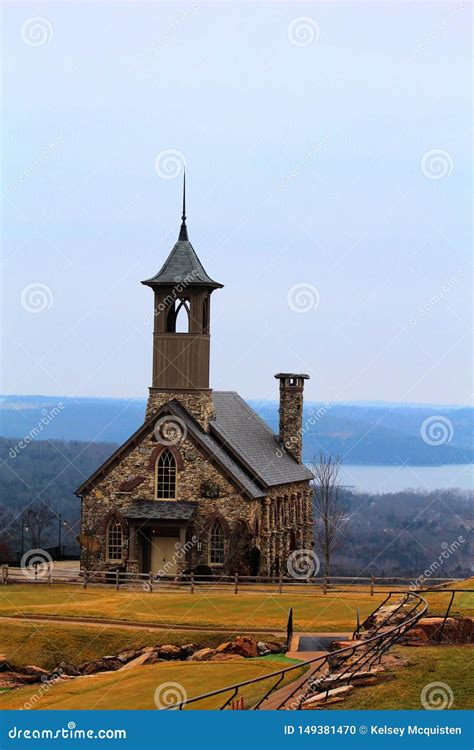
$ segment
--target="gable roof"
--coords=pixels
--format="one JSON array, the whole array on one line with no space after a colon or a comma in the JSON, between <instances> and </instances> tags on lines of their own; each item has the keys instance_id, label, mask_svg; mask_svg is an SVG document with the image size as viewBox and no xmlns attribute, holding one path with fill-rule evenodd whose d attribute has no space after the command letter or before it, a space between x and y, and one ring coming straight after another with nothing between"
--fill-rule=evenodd
<instances>
[{"instance_id":1,"label":"gable roof","mask_svg":"<svg viewBox=\"0 0 474 750\"><path fill-rule=\"evenodd\" d=\"M141 283L152 287L157 286L165 286L174 285L182 283L188 285L203 285L214 288L222 288L223 285L211 279L206 272L197 255L190 241L178 239L171 252L159 272L151 278L141 282Z\"/></svg>"},{"instance_id":2,"label":"gable roof","mask_svg":"<svg viewBox=\"0 0 474 750\"><path fill-rule=\"evenodd\" d=\"M213 396L216 418L210 422L210 430L228 450L239 458L253 474L270 487L276 485L313 479L313 475L303 464L299 464L293 457L282 448L277 437L263 419L235 392L224 392L214 391Z\"/></svg>"},{"instance_id":3,"label":"gable roof","mask_svg":"<svg viewBox=\"0 0 474 750\"><path fill-rule=\"evenodd\" d=\"M175 415L184 422L189 436L197 442L206 454L211 462L215 463L247 496L253 499L265 496L269 487L312 479L313 475L304 465L298 464L292 456L281 449L277 438L266 424L246 403L236 392L213 392L213 399L216 415L215 419L210 421L210 432L206 433L199 424L178 400L173 400L165 404L154 414L85 481L78 487L75 494L79 496L85 494L94 482L115 465L127 451L132 449L142 440L145 435L153 430L159 415L169 413Z\"/></svg>"}]
</instances>

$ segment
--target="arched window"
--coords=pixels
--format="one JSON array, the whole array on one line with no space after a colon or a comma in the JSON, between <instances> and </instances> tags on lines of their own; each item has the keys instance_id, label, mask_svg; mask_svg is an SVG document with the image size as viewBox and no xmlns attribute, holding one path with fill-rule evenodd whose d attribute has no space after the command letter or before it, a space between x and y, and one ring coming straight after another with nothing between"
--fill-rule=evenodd
<instances>
[{"instance_id":1,"label":"arched window","mask_svg":"<svg viewBox=\"0 0 474 750\"><path fill-rule=\"evenodd\" d=\"M189 321L190 309L188 300L184 299L180 300L179 299L173 302L169 310L167 318L167 332L189 333Z\"/></svg>"},{"instance_id":2,"label":"arched window","mask_svg":"<svg viewBox=\"0 0 474 750\"><path fill-rule=\"evenodd\" d=\"M177 473L176 460L172 452L166 447L159 455L156 462L156 499L172 500L176 500L176 487Z\"/></svg>"},{"instance_id":3,"label":"arched window","mask_svg":"<svg viewBox=\"0 0 474 750\"><path fill-rule=\"evenodd\" d=\"M110 561L121 562L123 557L123 529L120 520L115 516L110 519L108 523L106 536L107 542L107 559Z\"/></svg>"},{"instance_id":4,"label":"arched window","mask_svg":"<svg viewBox=\"0 0 474 750\"><path fill-rule=\"evenodd\" d=\"M211 564L223 564L225 555L225 537L223 528L219 520L215 520L210 528L209 551L209 559Z\"/></svg>"}]
</instances>

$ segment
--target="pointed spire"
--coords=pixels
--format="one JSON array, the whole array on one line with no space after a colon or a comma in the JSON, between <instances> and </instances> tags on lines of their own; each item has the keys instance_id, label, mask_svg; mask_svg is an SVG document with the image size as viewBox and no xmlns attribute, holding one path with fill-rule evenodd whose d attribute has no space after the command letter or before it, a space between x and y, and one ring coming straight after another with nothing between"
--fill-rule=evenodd
<instances>
[{"instance_id":1,"label":"pointed spire","mask_svg":"<svg viewBox=\"0 0 474 750\"><path fill-rule=\"evenodd\" d=\"M188 241L188 233L186 223L186 184L185 169L183 172L183 200L182 221L178 241Z\"/></svg>"}]
</instances>

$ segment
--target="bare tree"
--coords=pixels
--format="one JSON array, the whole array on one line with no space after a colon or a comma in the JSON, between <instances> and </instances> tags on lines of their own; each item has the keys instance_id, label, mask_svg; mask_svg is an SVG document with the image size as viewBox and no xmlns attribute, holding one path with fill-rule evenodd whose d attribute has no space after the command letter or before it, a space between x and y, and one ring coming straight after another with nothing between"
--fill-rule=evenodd
<instances>
[{"instance_id":1,"label":"bare tree","mask_svg":"<svg viewBox=\"0 0 474 750\"><path fill-rule=\"evenodd\" d=\"M324 561L324 574L329 578L331 570L331 560L333 555L342 544L345 528L344 520L346 514L341 493L342 487L339 481L339 473L342 459L338 456L326 455L321 454L318 461L311 464L310 469L314 475L313 485L314 495L316 544L320 551Z\"/></svg>"},{"instance_id":2,"label":"bare tree","mask_svg":"<svg viewBox=\"0 0 474 750\"><path fill-rule=\"evenodd\" d=\"M55 515L44 502L39 502L24 511L24 526L29 536L31 543L32 549L41 549L45 532L49 529L55 517Z\"/></svg>"}]
</instances>

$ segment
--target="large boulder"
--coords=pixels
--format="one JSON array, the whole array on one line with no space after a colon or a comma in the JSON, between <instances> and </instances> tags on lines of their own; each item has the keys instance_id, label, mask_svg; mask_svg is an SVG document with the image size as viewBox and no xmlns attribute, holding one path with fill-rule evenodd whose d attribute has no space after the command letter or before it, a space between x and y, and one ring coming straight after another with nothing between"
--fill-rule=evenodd
<instances>
[{"instance_id":1,"label":"large boulder","mask_svg":"<svg viewBox=\"0 0 474 750\"><path fill-rule=\"evenodd\" d=\"M130 661L136 658L141 654L141 650L132 649L125 651L118 654L117 658L123 665Z\"/></svg>"},{"instance_id":2,"label":"large boulder","mask_svg":"<svg viewBox=\"0 0 474 750\"><path fill-rule=\"evenodd\" d=\"M207 661L211 660L213 656L217 655L217 649L208 648L204 648L194 652L189 658L189 660L196 661Z\"/></svg>"},{"instance_id":3,"label":"large boulder","mask_svg":"<svg viewBox=\"0 0 474 750\"><path fill-rule=\"evenodd\" d=\"M23 672L29 675L36 675L40 679L49 677L50 672L38 666L34 665L27 665L23 670Z\"/></svg>"},{"instance_id":4,"label":"large boulder","mask_svg":"<svg viewBox=\"0 0 474 750\"><path fill-rule=\"evenodd\" d=\"M217 646L217 652L220 653L231 653L234 647L234 643L231 641L227 641Z\"/></svg>"},{"instance_id":5,"label":"large boulder","mask_svg":"<svg viewBox=\"0 0 474 750\"><path fill-rule=\"evenodd\" d=\"M426 617L419 620L415 628L409 631L406 636L408 643L415 641L431 641L435 643L439 641L439 635L442 628L441 642L447 641L453 643L474 643L474 617L448 617L443 627L444 617Z\"/></svg>"},{"instance_id":6,"label":"large boulder","mask_svg":"<svg viewBox=\"0 0 474 750\"><path fill-rule=\"evenodd\" d=\"M119 669L123 666L122 662L116 657L110 656L105 657L89 661L82 664L79 667L80 672L84 675L88 675L108 671L115 671Z\"/></svg>"},{"instance_id":7,"label":"large boulder","mask_svg":"<svg viewBox=\"0 0 474 750\"><path fill-rule=\"evenodd\" d=\"M165 645L159 646L157 652L160 658L167 660L176 660L181 658L181 649L179 646L168 644L170 645Z\"/></svg>"},{"instance_id":8,"label":"large boulder","mask_svg":"<svg viewBox=\"0 0 474 750\"><path fill-rule=\"evenodd\" d=\"M286 645L282 643L279 642L267 641L264 645L269 652L273 654L284 653L286 650Z\"/></svg>"},{"instance_id":9,"label":"large boulder","mask_svg":"<svg viewBox=\"0 0 474 750\"><path fill-rule=\"evenodd\" d=\"M41 678L37 675L29 675L13 671L2 671L0 675L0 689L10 690L39 682Z\"/></svg>"},{"instance_id":10,"label":"large boulder","mask_svg":"<svg viewBox=\"0 0 474 750\"><path fill-rule=\"evenodd\" d=\"M70 676L79 676L81 673L78 668L71 664L62 660L57 667L55 673L59 673L63 675Z\"/></svg>"},{"instance_id":11,"label":"large boulder","mask_svg":"<svg viewBox=\"0 0 474 750\"><path fill-rule=\"evenodd\" d=\"M248 636L237 636L234 641L232 652L243 656L247 658L252 658L257 656L258 654L257 642L252 638Z\"/></svg>"}]
</instances>

